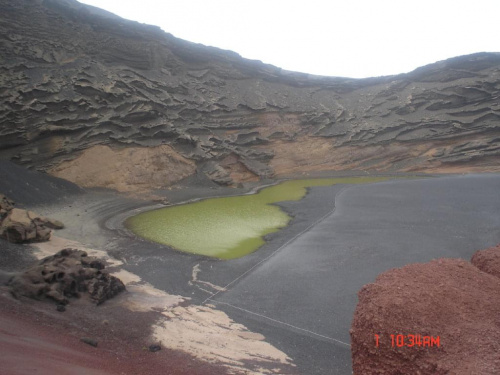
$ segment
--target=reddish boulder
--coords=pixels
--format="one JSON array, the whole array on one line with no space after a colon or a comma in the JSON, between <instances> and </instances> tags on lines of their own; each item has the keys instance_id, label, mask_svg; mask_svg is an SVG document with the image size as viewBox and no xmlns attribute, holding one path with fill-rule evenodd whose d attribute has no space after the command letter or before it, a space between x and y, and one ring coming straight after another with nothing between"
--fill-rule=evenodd
<instances>
[{"instance_id":1,"label":"reddish boulder","mask_svg":"<svg viewBox=\"0 0 500 375\"><path fill-rule=\"evenodd\" d=\"M476 252L471 259L471 263L481 270L492 275L500 278L500 244L496 246L485 250L481 250Z\"/></svg>"},{"instance_id":2,"label":"reddish boulder","mask_svg":"<svg viewBox=\"0 0 500 375\"><path fill-rule=\"evenodd\" d=\"M358 294L359 300L351 327L351 348L354 374L364 375L377 374L453 374L457 375L482 374L500 374L500 279L479 270L467 261L455 259L440 259L424 264L414 264L388 271L378 276L375 282L364 286Z\"/></svg>"}]
</instances>

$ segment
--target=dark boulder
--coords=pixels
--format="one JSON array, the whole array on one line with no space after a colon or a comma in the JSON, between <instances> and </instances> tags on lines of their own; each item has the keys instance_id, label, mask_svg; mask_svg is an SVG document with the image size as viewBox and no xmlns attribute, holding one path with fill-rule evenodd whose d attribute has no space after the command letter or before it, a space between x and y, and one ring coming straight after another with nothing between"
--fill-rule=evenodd
<instances>
[{"instance_id":1,"label":"dark boulder","mask_svg":"<svg viewBox=\"0 0 500 375\"><path fill-rule=\"evenodd\" d=\"M13 295L39 299L48 298L53 300L58 304L67 304L71 298L77 298L84 294L88 294L90 300L98 305L124 291L125 287L121 280L106 273L104 263L93 257L88 257L86 252L73 249L63 249L54 255L44 258L24 272L13 277L8 284Z\"/></svg>"}]
</instances>

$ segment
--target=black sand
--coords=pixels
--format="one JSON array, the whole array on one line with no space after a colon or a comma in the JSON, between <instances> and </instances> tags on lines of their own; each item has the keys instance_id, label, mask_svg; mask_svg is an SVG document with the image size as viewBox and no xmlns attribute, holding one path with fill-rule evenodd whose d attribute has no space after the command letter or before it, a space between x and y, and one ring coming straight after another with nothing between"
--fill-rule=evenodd
<instances>
[{"instance_id":1,"label":"black sand","mask_svg":"<svg viewBox=\"0 0 500 375\"><path fill-rule=\"evenodd\" d=\"M57 235L79 241L89 246L106 250L126 262L125 268L160 289L192 298L193 303L212 303L252 330L264 334L268 341L291 356L303 374L351 374L351 368L348 330L357 300L356 294L362 285L373 281L380 272L412 262L422 262L441 257L459 257L467 259L477 250L500 243L500 174L485 174L383 182L371 185L322 187L312 188L307 196L299 202L283 202L282 207L296 218L290 226L270 236L267 244L254 253L241 259L222 261L181 253L164 246L139 239L118 227L121 219L150 203L104 191L90 191L67 200L39 207L39 212L61 220L68 226ZM242 192L234 189L221 190L201 185L193 190L183 189L168 193L172 202L197 197ZM229 285L226 291L220 292L206 283L221 287ZM193 270L198 265L197 282L192 280ZM301 233L295 240L287 242Z\"/></svg>"},{"instance_id":2,"label":"black sand","mask_svg":"<svg viewBox=\"0 0 500 375\"><path fill-rule=\"evenodd\" d=\"M49 204L59 202L66 198L71 197L77 194L83 193L83 189L68 181L40 172L28 170L9 161L0 160L0 192L16 202L20 206L29 206L31 207L42 204Z\"/></svg>"}]
</instances>

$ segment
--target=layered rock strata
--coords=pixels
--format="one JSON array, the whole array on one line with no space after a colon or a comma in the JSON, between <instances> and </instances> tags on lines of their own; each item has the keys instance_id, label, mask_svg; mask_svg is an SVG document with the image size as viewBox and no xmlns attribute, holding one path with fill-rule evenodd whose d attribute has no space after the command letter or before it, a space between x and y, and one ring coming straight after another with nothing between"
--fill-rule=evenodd
<instances>
[{"instance_id":1,"label":"layered rock strata","mask_svg":"<svg viewBox=\"0 0 500 375\"><path fill-rule=\"evenodd\" d=\"M230 184L277 175L320 170L426 171L452 172L500 170L500 53L483 53L455 58L420 68L408 74L366 79L322 77L290 72L260 62L243 59L235 53L180 40L158 28L128 21L72 0L0 0L0 157L77 181L75 164L84 163L91 153L109 149L100 159L104 164L95 164L97 172L105 166L111 175L117 175L128 163L126 182L143 189L143 181L163 170L165 163L173 170L181 163L181 172L164 179L163 187L197 171L203 173L219 183ZM149 153L157 155L139 159L142 171L132 168L137 160L128 153ZM96 179L91 182L96 186L121 186L124 182ZM122 163L107 163L105 155L110 152L124 157ZM147 146L152 151L140 151Z\"/></svg>"}]
</instances>

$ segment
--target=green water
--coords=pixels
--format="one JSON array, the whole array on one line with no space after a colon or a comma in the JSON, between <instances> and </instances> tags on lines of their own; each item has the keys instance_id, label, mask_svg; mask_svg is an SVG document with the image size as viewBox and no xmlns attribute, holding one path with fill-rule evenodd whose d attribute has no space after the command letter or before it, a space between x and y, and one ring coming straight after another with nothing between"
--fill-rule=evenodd
<instances>
[{"instance_id":1,"label":"green water","mask_svg":"<svg viewBox=\"0 0 500 375\"><path fill-rule=\"evenodd\" d=\"M130 218L126 222L126 226L137 235L152 241L168 245L181 251L223 259L239 258L253 252L265 243L263 236L270 233L275 232L287 225L291 218L277 206L270 204L285 201L296 201L302 199L306 193L306 187L323 186L338 184L353 184L377 182L387 178L357 177L355 178L342 178L291 180L260 190L257 194L241 196L207 199L202 201L145 212Z\"/></svg>"}]
</instances>

